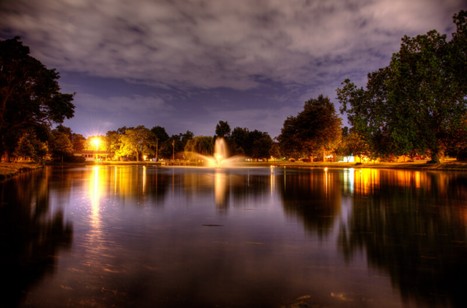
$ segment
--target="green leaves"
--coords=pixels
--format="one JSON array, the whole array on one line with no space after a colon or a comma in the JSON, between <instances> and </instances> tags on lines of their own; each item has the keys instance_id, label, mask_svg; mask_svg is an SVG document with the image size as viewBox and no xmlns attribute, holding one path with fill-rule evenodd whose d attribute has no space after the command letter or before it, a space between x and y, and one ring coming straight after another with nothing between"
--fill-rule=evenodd
<instances>
[{"instance_id":1,"label":"green leaves","mask_svg":"<svg viewBox=\"0 0 467 308\"><path fill-rule=\"evenodd\" d=\"M304 110L295 117L288 117L285 121L279 137L278 138L281 148L287 156L306 157L334 150L341 138L341 119L337 116L334 106L327 97L320 96L316 99L311 99L304 103ZM352 86L349 82L349 87L352 88Z\"/></svg>"},{"instance_id":2,"label":"green leaves","mask_svg":"<svg viewBox=\"0 0 467 308\"><path fill-rule=\"evenodd\" d=\"M403 37L399 52L393 54L390 64L386 67L369 74L366 89L358 88L348 79L342 83L342 88L337 89L338 98L342 105L341 112L347 113L350 122L355 130L367 139L373 151L380 155L394 154L399 155L414 152L423 153L427 150L435 161L446 145L452 142L453 130L458 129L467 111L466 102L465 63L465 25L466 13L462 11L454 17L460 31L453 35L453 40L447 41L447 37L433 30L426 34L413 37ZM463 75L459 70L459 66L464 68Z\"/></svg>"}]
</instances>

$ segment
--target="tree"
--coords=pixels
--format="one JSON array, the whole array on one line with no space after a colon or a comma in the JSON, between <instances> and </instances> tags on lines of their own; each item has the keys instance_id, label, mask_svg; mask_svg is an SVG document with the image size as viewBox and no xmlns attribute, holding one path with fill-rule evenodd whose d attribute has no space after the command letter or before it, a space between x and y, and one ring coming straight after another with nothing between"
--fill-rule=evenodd
<instances>
[{"instance_id":1,"label":"tree","mask_svg":"<svg viewBox=\"0 0 467 308\"><path fill-rule=\"evenodd\" d=\"M15 157L30 158L34 159L35 161L36 153L35 149L31 141L31 137L30 135L26 133L26 134L22 135L18 141L17 147L16 148L13 154L14 154Z\"/></svg>"},{"instance_id":2,"label":"tree","mask_svg":"<svg viewBox=\"0 0 467 308\"><path fill-rule=\"evenodd\" d=\"M169 136L164 128L160 126L156 126L151 129L151 131L155 137L155 143L156 141L155 150L155 158L159 160L159 156L160 150L169 139Z\"/></svg>"},{"instance_id":3,"label":"tree","mask_svg":"<svg viewBox=\"0 0 467 308\"><path fill-rule=\"evenodd\" d=\"M400 50L392 56L389 66L369 74L366 89L357 87L347 78L336 92L342 105L341 111L347 113L348 118L354 129L366 139L374 151L382 156L392 154L398 155L429 150L432 162L439 162L439 156L446 146L454 141L452 137L456 131L462 130L467 109L465 98L467 94L466 76L466 13L462 11L453 17L458 28L451 41L447 41L445 36L433 30L424 35L419 35L413 38L403 36Z\"/></svg>"},{"instance_id":4,"label":"tree","mask_svg":"<svg viewBox=\"0 0 467 308\"><path fill-rule=\"evenodd\" d=\"M306 156L311 157L315 155L322 155L324 161L327 153L335 150L341 138L341 119L337 116L334 106L327 97L320 96L316 99L311 99L305 102L304 110L295 117L289 117L285 120L284 125L278 138L283 153L290 155Z\"/></svg>"},{"instance_id":5,"label":"tree","mask_svg":"<svg viewBox=\"0 0 467 308\"><path fill-rule=\"evenodd\" d=\"M183 134L180 134L181 143L184 148L189 141L190 140L194 138L194 133L188 130Z\"/></svg>"},{"instance_id":6,"label":"tree","mask_svg":"<svg viewBox=\"0 0 467 308\"><path fill-rule=\"evenodd\" d=\"M272 139L267 132L261 132L257 130L253 130L255 131L250 132L249 136L250 142L252 145L247 154L251 157L256 159L265 158L270 158L270 151L273 143Z\"/></svg>"},{"instance_id":7,"label":"tree","mask_svg":"<svg viewBox=\"0 0 467 308\"><path fill-rule=\"evenodd\" d=\"M367 156L371 155L370 149L368 144L362 136L353 130L350 130L350 132L343 135L342 141L338 149L339 154L346 156L357 156L361 160L363 155Z\"/></svg>"},{"instance_id":8,"label":"tree","mask_svg":"<svg viewBox=\"0 0 467 308\"><path fill-rule=\"evenodd\" d=\"M152 134L150 130L145 127L141 125L134 128L130 128L126 129L125 133L120 136L120 142L121 142L119 150L117 151L117 155L121 157L126 156L135 158L138 162L144 155L148 155L152 153L152 149L155 145L155 141Z\"/></svg>"},{"instance_id":9,"label":"tree","mask_svg":"<svg viewBox=\"0 0 467 308\"><path fill-rule=\"evenodd\" d=\"M13 153L13 157L16 159L20 158L27 159L31 159L36 162L42 161L48 152L48 147L46 142L39 140L34 132L24 132L22 136L18 139L17 145Z\"/></svg>"},{"instance_id":10,"label":"tree","mask_svg":"<svg viewBox=\"0 0 467 308\"><path fill-rule=\"evenodd\" d=\"M249 140L249 130L246 128L235 127L232 132L231 135L230 139L231 143L230 148L233 154L244 155L249 151L250 145L248 144Z\"/></svg>"},{"instance_id":11,"label":"tree","mask_svg":"<svg viewBox=\"0 0 467 308\"><path fill-rule=\"evenodd\" d=\"M18 37L0 41L0 155L7 155L13 152L19 140L26 132L30 133L35 132L37 137L42 141L45 136L43 132L51 127L52 123L62 123L65 118L70 118L74 115L73 95L61 93L58 83L59 75L55 69L48 69L40 62L29 55L30 51L28 47L24 46Z\"/></svg>"},{"instance_id":12,"label":"tree","mask_svg":"<svg viewBox=\"0 0 467 308\"><path fill-rule=\"evenodd\" d=\"M117 130L118 131L109 131L106 133L107 147L107 152L115 159L117 159L121 157L116 154L118 153L121 146L121 142L120 138L123 133L121 133Z\"/></svg>"},{"instance_id":13,"label":"tree","mask_svg":"<svg viewBox=\"0 0 467 308\"><path fill-rule=\"evenodd\" d=\"M216 137L224 138L228 138L230 136L231 130L231 129L227 121L219 121L216 127L215 133Z\"/></svg>"},{"instance_id":14,"label":"tree","mask_svg":"<svg viewBox=\"0 0 467 308\"><path fill-rule=\"evenodd\" d=\"M257 130L251 131L247 128L236 127L232 132L230 139L231 147L233 150L233 154L241 155L245 155L249 157L256 158L267 158L271 155L269 153L273 143L272 139L267 132L262 132Z\"/></svg>"},{"instance_id":15,"label":"tree","mask_svg":"<svg viewBox=\"0 0 467 308\"><path fill-rule=\"evenodd\" d=\"M73 151L75 152L79 152L83 151L85 147L86 139L83 135L75 133L72 133L71 136L71 140L73 147Z\"/></svg>"},{"instance_id":16,"label":"tree","mask_svg":"<svg viewBox=\"0 0 467 308\"><path fill-rule=\"evenodd\" d=\"M185 152L192 153L197 153L203 155L212 155L214 146L213 137L207 136L196 136L186 142L185 148Z\"/></svg>"},{"instance_id":17,"label":"tree","mask_svg":"<svg viewBox=\"0 0 467 308\"><path fill-rule=\"evenodd\" d=\"M301 137L298 128L298 122L297 117L290 116L286 118L286 119L281 130L281 134L277 138L281 153L286 156L296 158L306 155L303 151L303 147L301 141Z\"/></svg>"},{"instance_id":18,"label":"tree","mask_svg":"<svg viewBox=\"0 0 467 308\"><path fill-rule=\"evenodd\" d=\"M64 162L62 161L67 160L72 156L73 152L73 147L72 143L70 139L71 131L69 128L62 126L58 126L56 129L52 130L50 142L50 151L54 160Z\"/></svg>"}]
</instances>

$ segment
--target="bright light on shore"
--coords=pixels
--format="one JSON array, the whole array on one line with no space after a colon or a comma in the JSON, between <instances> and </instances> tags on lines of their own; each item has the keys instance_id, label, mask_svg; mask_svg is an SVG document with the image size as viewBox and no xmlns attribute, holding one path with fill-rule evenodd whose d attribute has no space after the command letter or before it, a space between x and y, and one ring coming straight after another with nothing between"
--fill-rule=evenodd
<instances>
[{"instance_id":1,"label":"bright light on shore","mask_svg":"<svg viewBox=\"0 0 467 308\"><path fill-rule=\"evenodd\" d=\"M94 146L96 150L97 151L101 143L101 139L98 137L93 137L91 141L91 142Z\"/></svg>"}]
</instances>

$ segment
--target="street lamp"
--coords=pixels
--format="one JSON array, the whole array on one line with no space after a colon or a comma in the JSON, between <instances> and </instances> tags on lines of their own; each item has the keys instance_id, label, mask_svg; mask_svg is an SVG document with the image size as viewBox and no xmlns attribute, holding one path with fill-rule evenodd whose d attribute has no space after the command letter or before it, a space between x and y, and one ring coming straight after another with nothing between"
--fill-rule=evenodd
<instances>
[{"instance_id":1,"label":"street lamp","mask_svg":"<svg viewBox=\"0 0 467 308\"><path fill-rule=\"evenodd\" d=\"M95 148L95 159L96 163L98 159L98 154L97 154L101 141L99 137L94 137L91 141Z\"/></svg>"}]
</instances>

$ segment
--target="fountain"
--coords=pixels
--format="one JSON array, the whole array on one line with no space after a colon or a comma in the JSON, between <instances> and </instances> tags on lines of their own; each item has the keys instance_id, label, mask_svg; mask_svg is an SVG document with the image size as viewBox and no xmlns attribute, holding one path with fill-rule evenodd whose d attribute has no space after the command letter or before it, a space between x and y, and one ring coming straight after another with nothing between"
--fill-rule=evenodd
<instances>
[{"instance_id":1,"label":"fountain","mask_svg":"<svg viewBox=\"0 0 467 308\"><path fill-rule=\"evenodd\" d=\"M213 156L209 156L198 154L195 155L205 161L205 166L218 168L231 167L244 160L243 156L229 156L226 143L223 138L216 138L214 147L214 151Z\"/></svg>"}]
</instances>

